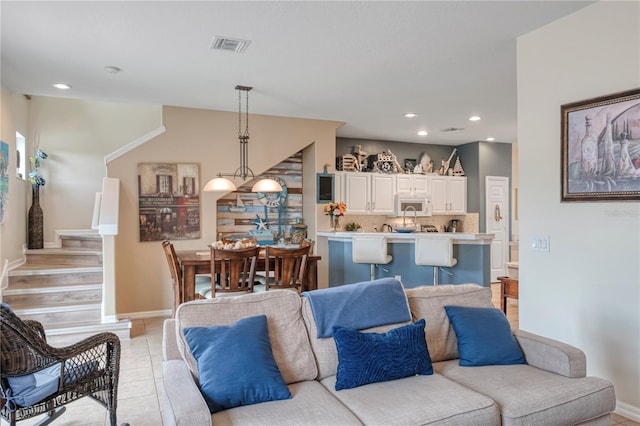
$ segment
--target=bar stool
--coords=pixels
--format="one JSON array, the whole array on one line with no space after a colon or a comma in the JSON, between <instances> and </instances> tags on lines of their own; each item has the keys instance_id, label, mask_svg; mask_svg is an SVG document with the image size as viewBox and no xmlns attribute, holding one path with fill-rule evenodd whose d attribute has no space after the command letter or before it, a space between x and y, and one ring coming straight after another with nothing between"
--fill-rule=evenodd
<instances>
[{"instance_id":1,"label":"bar stool","mask_svg":"<svg viewBox=\"0 0 640 426\"><path fill-rule=\"evenodd\" d=\"M387 254L387 240L385 236L374 236L354 235L352 239L352 258L354 263L366 263L370 264L370 274L371 280L375 280L375 266L381 264L389 264L393 257Z\"/></svg>"},{"instance_id":2,"label":"bar stool","mask_svg":"<svg viewBox=\"0 0 640 426\"><path fill-rule=\"evenodd\" d=\"M441 267L451 267L457 264L457 260L453 256L453 243L452 239L448 237L436 236L422 237L418 236L415 240L415 261L416 265L425 266L432 266L434 271L434 286L438 286L438 272Z\"/></svg>"}]
</instances>

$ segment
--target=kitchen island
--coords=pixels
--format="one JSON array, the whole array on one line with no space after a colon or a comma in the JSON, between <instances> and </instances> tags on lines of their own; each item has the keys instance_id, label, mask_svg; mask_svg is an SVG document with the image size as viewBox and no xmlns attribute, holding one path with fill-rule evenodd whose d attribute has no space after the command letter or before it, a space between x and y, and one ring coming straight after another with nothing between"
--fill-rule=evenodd
<instances>
[{"instance_id":1,"label":"kitchen island","mask_svg":"<svg viewBox=\"0 0 640 426\"><path fill-rule=\"evenodd\" d=\"M357 264L352 262L352 247L351 240L354 235L386 235L388 244L388 253L393 258L390 263L376 268L376 278L399 276L404 286L409 288L421 285L433 285L433 267L415 265L414 242L417 236L445 236L453 239L454 255L458 262L454 267L440 269L439 284L448 284L476 283L485 286L490 286L490 249L494 234L448 233L414 233L382 232L366 233L344 232L317 232L318 249L326 250L328 262L328 283L329 287L370 280L370 266L366 264Z\"/></svg>"}]
</instances>

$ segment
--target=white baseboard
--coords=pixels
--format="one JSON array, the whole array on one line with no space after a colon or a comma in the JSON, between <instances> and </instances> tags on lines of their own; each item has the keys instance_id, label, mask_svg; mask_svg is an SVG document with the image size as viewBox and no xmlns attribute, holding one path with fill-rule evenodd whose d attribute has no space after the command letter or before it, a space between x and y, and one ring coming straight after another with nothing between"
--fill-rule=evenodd
<instances>
[{"instance_id":1,"label":"white baseboard","mask_svg":"<svg viewBox=\"0 0 640 426\"><path fill-rule=\"evenodd\" d=\"M632 420L636 422L640 422L640 407L633 406L616 400L616 408L614 412L619 415L627 418Z\"/></svg>"},{"instance_id":2,"label":"white baseboard","mask_svg":"<svg viewBox=\"0 0 640 426\"><path fill-rule=\"evenodd\" d=\"M170 317L172 313L171 308L166 310L147 311L128 313L118 314L119 319L128 319L132 320L139 319L155 318L162 317Z\"/></svg>"}]
</instances>

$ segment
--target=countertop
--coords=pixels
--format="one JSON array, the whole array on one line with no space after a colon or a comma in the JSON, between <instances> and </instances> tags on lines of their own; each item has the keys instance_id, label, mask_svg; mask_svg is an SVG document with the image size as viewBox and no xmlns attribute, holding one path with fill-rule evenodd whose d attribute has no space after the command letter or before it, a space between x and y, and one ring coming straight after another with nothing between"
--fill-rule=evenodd
<instances>
[{"instance_id":1,"label":"countertop","mask_svg":"<svg viewBox=\"0 0 640 426\"><path fill-rule=\"evenodd\" d=\"M337 232L325 231L320 231L316 233L318 237L326 237L331 240L337 240L348 241L355 235L378 236L383 235L387 237L390 242L411 243L417 236L424 237L434 236L441 237L448 237L453 239L454 243L489 244L494 238L494 234L480 233L450 233L446 232L442 233L422 232L405 233L395 232L353 232L341 231Z\"/></svg>"}]
</instances>

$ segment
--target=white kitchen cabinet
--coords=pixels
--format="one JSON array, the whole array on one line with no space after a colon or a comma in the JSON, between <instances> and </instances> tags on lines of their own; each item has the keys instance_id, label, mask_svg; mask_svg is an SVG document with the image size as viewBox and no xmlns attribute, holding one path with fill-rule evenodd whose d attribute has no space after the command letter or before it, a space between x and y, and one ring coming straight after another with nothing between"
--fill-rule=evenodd
<instances>
[{"instance_id":1,"label":"white kitchen cabinet","mask_svg":"<svg viewBox=\"0 0 640 426\"><path fill-rule=\"evenodd\" d=\"M345 179L345 199L348 214L390 214L394 213L395 176L375 173L346 173L344 177Z\"/></svg>"},{"instance_id":2,"label":"white kitchen cabinet","mask_svg":"<svg viewBox=\"0 0 640 426\"><path fill-rule=\"evenodd\" d=\"M467 181L466 177L436 176L431 176L431 199L434 215L466 214L467 210Z\"/></svg>"},{"instance_id":3,"label":"white kitchen cabinet","mask_svg":"<svg viewBox=\"0 0 640 426\"><path fill-rule=\"evenodd\" d=\"M426 175L416 174L397 174L396 177L396 189L398 194L428 194L430 191L428 178Z\"/></svg>"},{"instance_id":4,"label":"white kitchen cabinet","mask_svg":"<svg viewBox=\"0 0 640 426\"><path fill-rule=\"evenodd\" d=\"M345 190L344 191L345 179L345 172L340 171L336 171L334 175L334 200L332 201L339 202L344 202Z\"/></svg>"}]
</instances>

